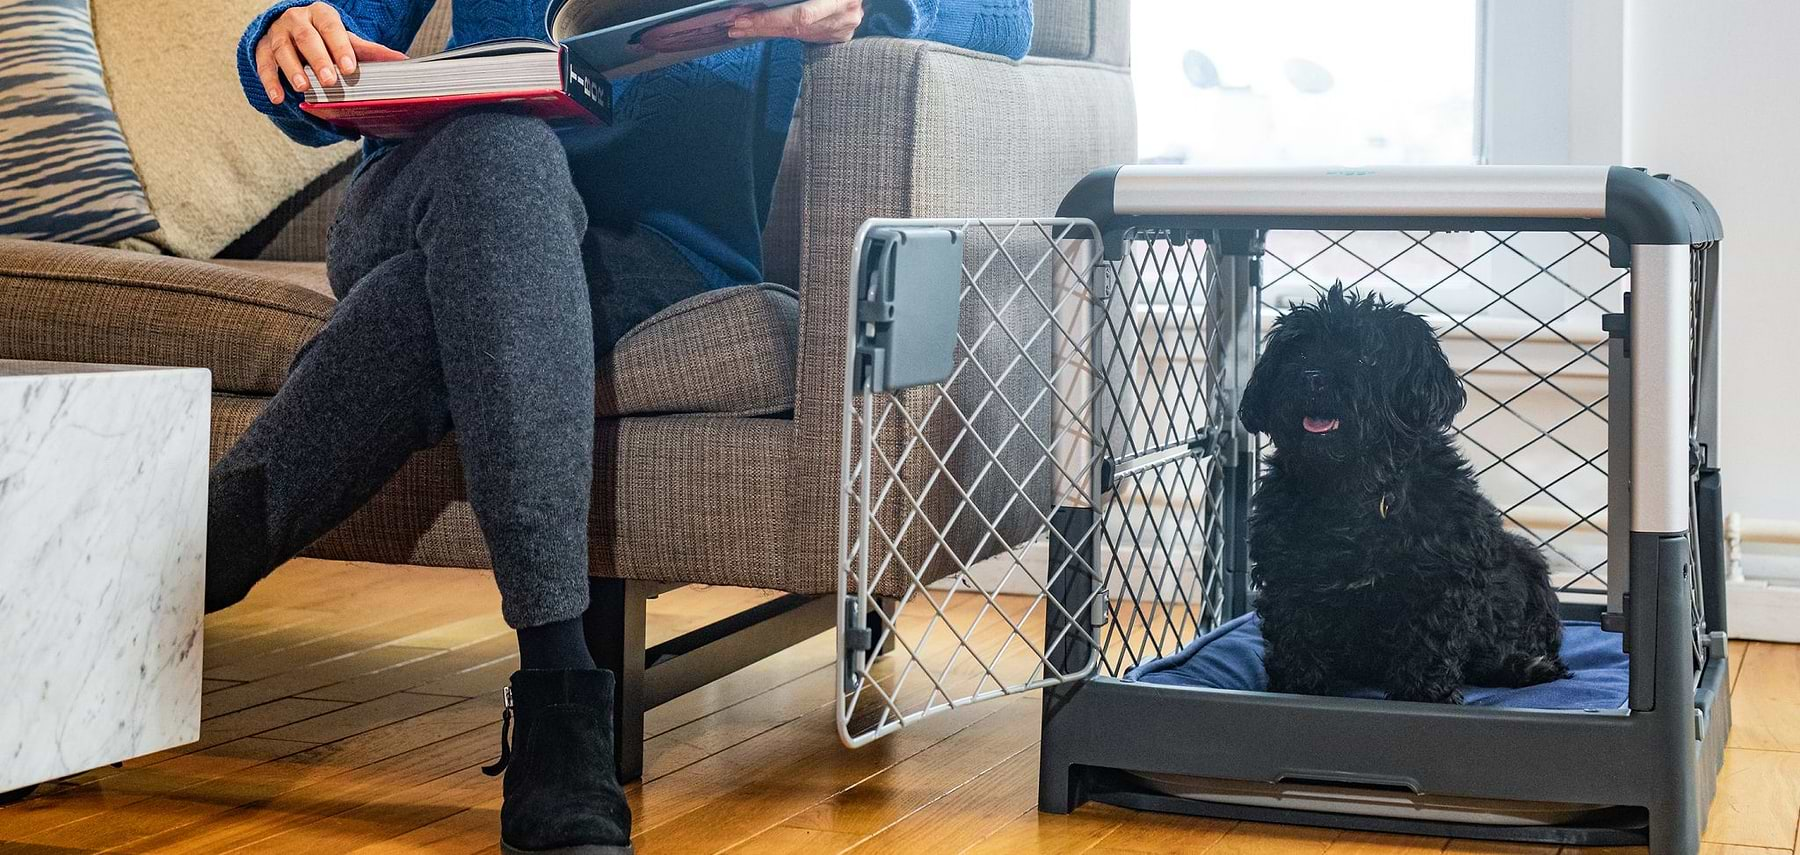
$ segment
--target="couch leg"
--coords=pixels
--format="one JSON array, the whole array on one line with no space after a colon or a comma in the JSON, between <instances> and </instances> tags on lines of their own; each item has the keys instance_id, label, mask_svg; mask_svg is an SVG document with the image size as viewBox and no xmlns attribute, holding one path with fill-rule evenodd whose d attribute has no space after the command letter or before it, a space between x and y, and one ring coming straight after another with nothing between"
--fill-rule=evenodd
<instances>
[{"instance_id":1,"label":"couch leg","mask_svg":"<svg viewBox=\"0 0 1800 855\"><path fill-rule=\"evenodd\" d=\"M646 639L645 634L646 602L650 592L643 583L630 580L590 577L591 603L584 617L584 630L590 651L598 666L613 671L618 680L614 711L614 731L615 753L619 777L622 782L636 780L642 776L645 702L644 684Z\"/></svg>"}]
</instances>

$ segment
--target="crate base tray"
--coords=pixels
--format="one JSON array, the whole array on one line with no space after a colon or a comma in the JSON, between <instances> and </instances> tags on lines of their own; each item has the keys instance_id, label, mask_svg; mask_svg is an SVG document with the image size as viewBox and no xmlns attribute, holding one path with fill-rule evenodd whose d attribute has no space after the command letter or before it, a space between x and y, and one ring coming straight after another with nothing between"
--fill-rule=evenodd
<instances>
[{"instance_id":1,"label":"crate base tray","mask_svg":"<svg viewBox=\"0 0 1800 855\"><path fill-rule=\"evenodd\" d=\"M1319 785L1269 784L1188 776L1111 771L1096 777L1089 795L1093 800L1133 809L1247 821L1316 826L1375 832L1576 845L1642 845L1645 841L1645 812L1635 808L1414 795L1395 791Z\"/></svg>"}]
</instances>

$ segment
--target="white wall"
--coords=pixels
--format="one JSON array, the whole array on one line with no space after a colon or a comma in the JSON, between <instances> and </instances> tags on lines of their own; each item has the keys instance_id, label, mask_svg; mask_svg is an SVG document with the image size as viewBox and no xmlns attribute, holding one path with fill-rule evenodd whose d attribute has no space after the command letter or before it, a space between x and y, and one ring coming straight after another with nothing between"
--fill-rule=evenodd
<instances>
[{"instance_id":1,"label":"white wall","mask_svg":"<svg viewBox=\"0 0 1800 855\"><path fill-rule=\"evenodd\" d=\"M1702 189L1720 210L1725 225L1722 266L1722 439L1727 509L1755 519L1800 520L1800 289L1800 106L1800 63L1793 49L1800 28L1800 3L1772 0L1745 0L1700 4L1685 0L1627 0L1624 25L1624 152L1627 162L1673 173Z\"/></svg>"}]
</instances>

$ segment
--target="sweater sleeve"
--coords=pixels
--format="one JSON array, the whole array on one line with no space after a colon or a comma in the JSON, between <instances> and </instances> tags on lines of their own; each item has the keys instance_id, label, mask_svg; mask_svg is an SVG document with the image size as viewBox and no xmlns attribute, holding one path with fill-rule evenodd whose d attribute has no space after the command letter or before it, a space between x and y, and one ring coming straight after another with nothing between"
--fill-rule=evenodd
<instances>
[{"instance_id":1,"label":"sweater sleeve","mask_svg":"<svg viewBox=\"0 0 1800 855\"><path fill-rule=\"evenodd\" d=\"M307 5L321 0L279 0L251 22L239 42L237 62L240 84L251 106L268 117L293 140L309 146L326 146L355 137L307 115L299 109L300 95L283 76L285 98L279 106L270 102L257 74L255 48L275 19L290 8ZM338 10L347 30L367 40L402 50L410 44L432 6L431 0L335 0L330 4Z\"/></svg>"},{"instance_id":2,"label":"sweater sleeve","mask_svg":"<svg viewBox=\"0 0 1800 855\"><path fill-rule=\"evenodd\" d=\"M1033 24L1031 0L864 0L865 17L857 35L924 39L1017 59L1024 57L1029 49Z\"/></svg>"}]
</instances>

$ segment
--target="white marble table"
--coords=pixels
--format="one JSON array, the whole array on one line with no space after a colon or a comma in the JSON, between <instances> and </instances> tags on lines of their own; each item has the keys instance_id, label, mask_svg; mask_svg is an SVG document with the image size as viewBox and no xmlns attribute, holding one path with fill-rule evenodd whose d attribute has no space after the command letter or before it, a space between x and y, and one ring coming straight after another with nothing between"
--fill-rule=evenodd
<instances>
[{"instance_id":1,"label":"white marble table","mask_svg":"<svg viewBox=\"0 0 1800 855\"><path fill-rule=\"evenodd\" d=\"M199 369L169 369L0 361L0 793L193 741L199 732L210 372Z\"/></svg>"}]
</instances>

